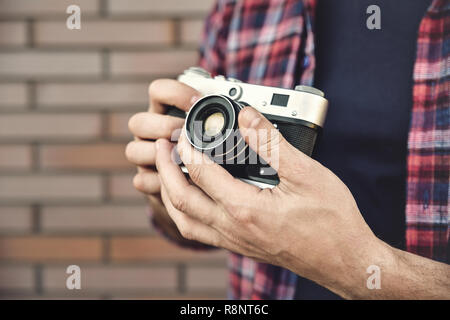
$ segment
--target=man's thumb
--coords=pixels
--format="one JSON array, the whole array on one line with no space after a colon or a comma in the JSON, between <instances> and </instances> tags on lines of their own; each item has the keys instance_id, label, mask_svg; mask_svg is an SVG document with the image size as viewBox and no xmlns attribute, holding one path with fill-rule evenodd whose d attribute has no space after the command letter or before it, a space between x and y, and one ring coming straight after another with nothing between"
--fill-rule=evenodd
<instances>
[{"instance_id":1,"label":"man's thumb","mask_svg":"<svg viewBox=\"0 0 450 320\"><path fill-rule=\"evenodd\" d=\"M289 161L294 155L295 148L289 144L286 140L267 118L252 107L246 107L240 111L238 120L241 133L248 145L272 167L277 171L280 176L285 172L289 171Z\"/></svg>"}]
</instances>

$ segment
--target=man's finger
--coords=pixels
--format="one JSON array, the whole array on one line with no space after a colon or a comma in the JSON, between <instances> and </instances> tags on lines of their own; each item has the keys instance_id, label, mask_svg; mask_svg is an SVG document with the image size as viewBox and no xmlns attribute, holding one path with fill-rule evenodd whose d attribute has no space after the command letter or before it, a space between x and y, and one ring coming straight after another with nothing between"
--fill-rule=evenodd
<instances>
[{"instance_id":1,"label":"man's finger","mask_svg":"<svg viewBox=\"0 0 450 320\"><path fill-rule=\"evenodd\" d=\"M201 242L205 244L217 247L221 246L221 237L219 233L214 229L210 226L189 216L175 208L172 203L169 196L168 192L163 186L161 192L161 197L168 214L172 220L173 220L182 236L188 240L193 240Z\"/></svg>"},{"instance_id":2,"label":"man's finger","mask_svg":"<svg viewBox=\"0 0 450 320\"><path fill-rule=\"evenodd\" d=\"M183 134L181 134L178 144L178 150L182 161L188 171L189 175L193 182L197 185L212 198L217 201L223 203L229 203L228 199L232 198L239 199L251 197L256 195L259 189L235 178L221 166L215 163L206 155L194 149L189 143Z\"/></svg>"},{"instance_id":3,"label":"man's finger","mask_svg":"<svg viewBox=\"0 0 450 320\"><path fill-rule=\"evenodd\" d=\"M201 93L189 86L176 80L168 79L159 79L152 82L149 87L149 94L150 104L149 111L157 113L165 113L166 107L169 106L173 106L185 111L189 110L193 103L201 97Z\"/></svg>"},{"instance_id":4,"label":"man's finger","mask_svg":"<svg viewBox=\"0 0 450 320\"><path fill-rule=\"evenodd\" d=\"M135 140L128 143L125 153L128 160L132 163L136 165L145 166L151 166L155 164L156 158L156 150L155 143L151 141Z\"/></svg>"},{"instance_id":5,"label":"man's finger","mask_svg":"<svg viewBox=\"0 0 450 320\"><path fill-rule=\"evenodd\" d=\"M166 190L173 206L178 210L183 212L188 215L209 225L213 224L216 220L219 211L215 203L197 187L189 183L177 164L172 159L172 146L167 140L161 139L157 141L157 151L156 166L159 173L160 179Z\"/></svg>"},{"instance_id":6,"label":"man's finger","mask_svg":"<svg viewBox=\"0 0 450 320\"><path fill-rule=\"evenodd\" d=\"M251 107L246 107L239 112L239 128L245 140L254 151L259 155L273 168L277 171L280 177L288 177L290 173L290 169L294 161L297 166L297 162L307 158L307 156L288 143L286 139L281 134L263 115Z\"/></svg>"},{"instance_id":7,"label":"man's finger","mask_svg":"<svg viewBox=\"0 0 450 320\"><path fill-rule=\"evenodd\" d=\"M128 124L130 131L136 136L141 139L156 139L160 138L171 139L177 139L181 129L184 123L184 119L154 113L142 112L143 113L138 113L131 117Z\"/></svg>"},{"instance_id":8,"label":"man's finger","mask_svg":"<svg viewBox=\"0 0 450 320\"><path fill-rule=\"evenodd\" d=\"M160 191L160 181L158 175L158 173L152 170L146 170L140 169L138 175L137 173L133 179L133 184L136 189L145 194L152 194L159 193Z\"/></svg>"}]
</instances>

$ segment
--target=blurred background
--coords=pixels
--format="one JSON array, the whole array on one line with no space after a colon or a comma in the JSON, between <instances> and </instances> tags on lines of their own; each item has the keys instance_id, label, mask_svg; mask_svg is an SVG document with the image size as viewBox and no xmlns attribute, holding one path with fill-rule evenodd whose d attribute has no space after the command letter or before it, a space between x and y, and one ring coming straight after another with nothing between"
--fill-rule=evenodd
<instances>
[{"instance_id":1,"label":"blurred background","mask_svg":"<svg viewBox=\"0 0 450 320\"><path fill-rule=\"evenodd\" d=\"M195 64L203 19L213 4L214 0L0 0L0 298L29 298L33 299L60 298L124 299L222 298L226 298L226 256L224 252L202 253L180 249L157 236L149 225L145 198L131 187L135 170L124 158L125 145L131 138L126 123L133 113L146 110L148 102L147 87L152 80L161 77L174 77L187 67ZM81 30L68 30L66 26L66 8L73 4L81 6ZM77 264L81 269L81 290L67 290L66 285L66 267Z\"/></svg>"}]
</instances>

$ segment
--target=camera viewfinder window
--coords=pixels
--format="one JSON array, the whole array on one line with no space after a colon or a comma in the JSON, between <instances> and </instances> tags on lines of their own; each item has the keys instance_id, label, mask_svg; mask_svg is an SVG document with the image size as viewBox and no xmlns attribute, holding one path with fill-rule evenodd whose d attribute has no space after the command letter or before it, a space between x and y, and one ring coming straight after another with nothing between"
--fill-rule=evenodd
<instances>
[{"instance_id":1,"label":"camera viewfinder window","mask_svg":"<svg viewBox=\"0 0 450 320\"><path fill-rule=\"evenodd\" d=\"M289 97L289 95L275 94L274 94L271 101L271 105L279 106L284 107L286 107L288 103Z\"/></svg>"}]
</instances>

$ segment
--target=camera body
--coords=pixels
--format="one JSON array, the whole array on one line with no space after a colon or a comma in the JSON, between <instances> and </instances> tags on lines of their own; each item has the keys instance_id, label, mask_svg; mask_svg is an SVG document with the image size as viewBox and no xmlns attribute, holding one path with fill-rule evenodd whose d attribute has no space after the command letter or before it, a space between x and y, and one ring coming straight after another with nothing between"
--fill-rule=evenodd
<instances>
[{"instance_id":1,"label":"camera body","mask_svg":"<svg viewBox=\"0 0 450 320\"><path fill-rule=\"evenodd\" d=\"M220 75L214 77L202 68L196 67L191 67L178 77L178 81L192 87L205 96L195 103L187 114L175 108L169 108L168 114L181 117L186 117L185 130L188 141L198 150L208 154L212 159L220 164L234 176L244 181L262 188L273 187L280 183L276 172L259 157L256 163L249 160L254 153L239 135L237 119L239 110L247 106L252 106L266 117L291 145L311 157L318 136L323 128L328 106L328 102L321 91L312 87L304 86L296 86L294 90L248 84L232 78L226 78ZM186 168L182 166L183 171L187 173ZM229 134L233 129L235 134ZM217 151L219 146L221 151Z\"/></svg>"}]
</instances>

